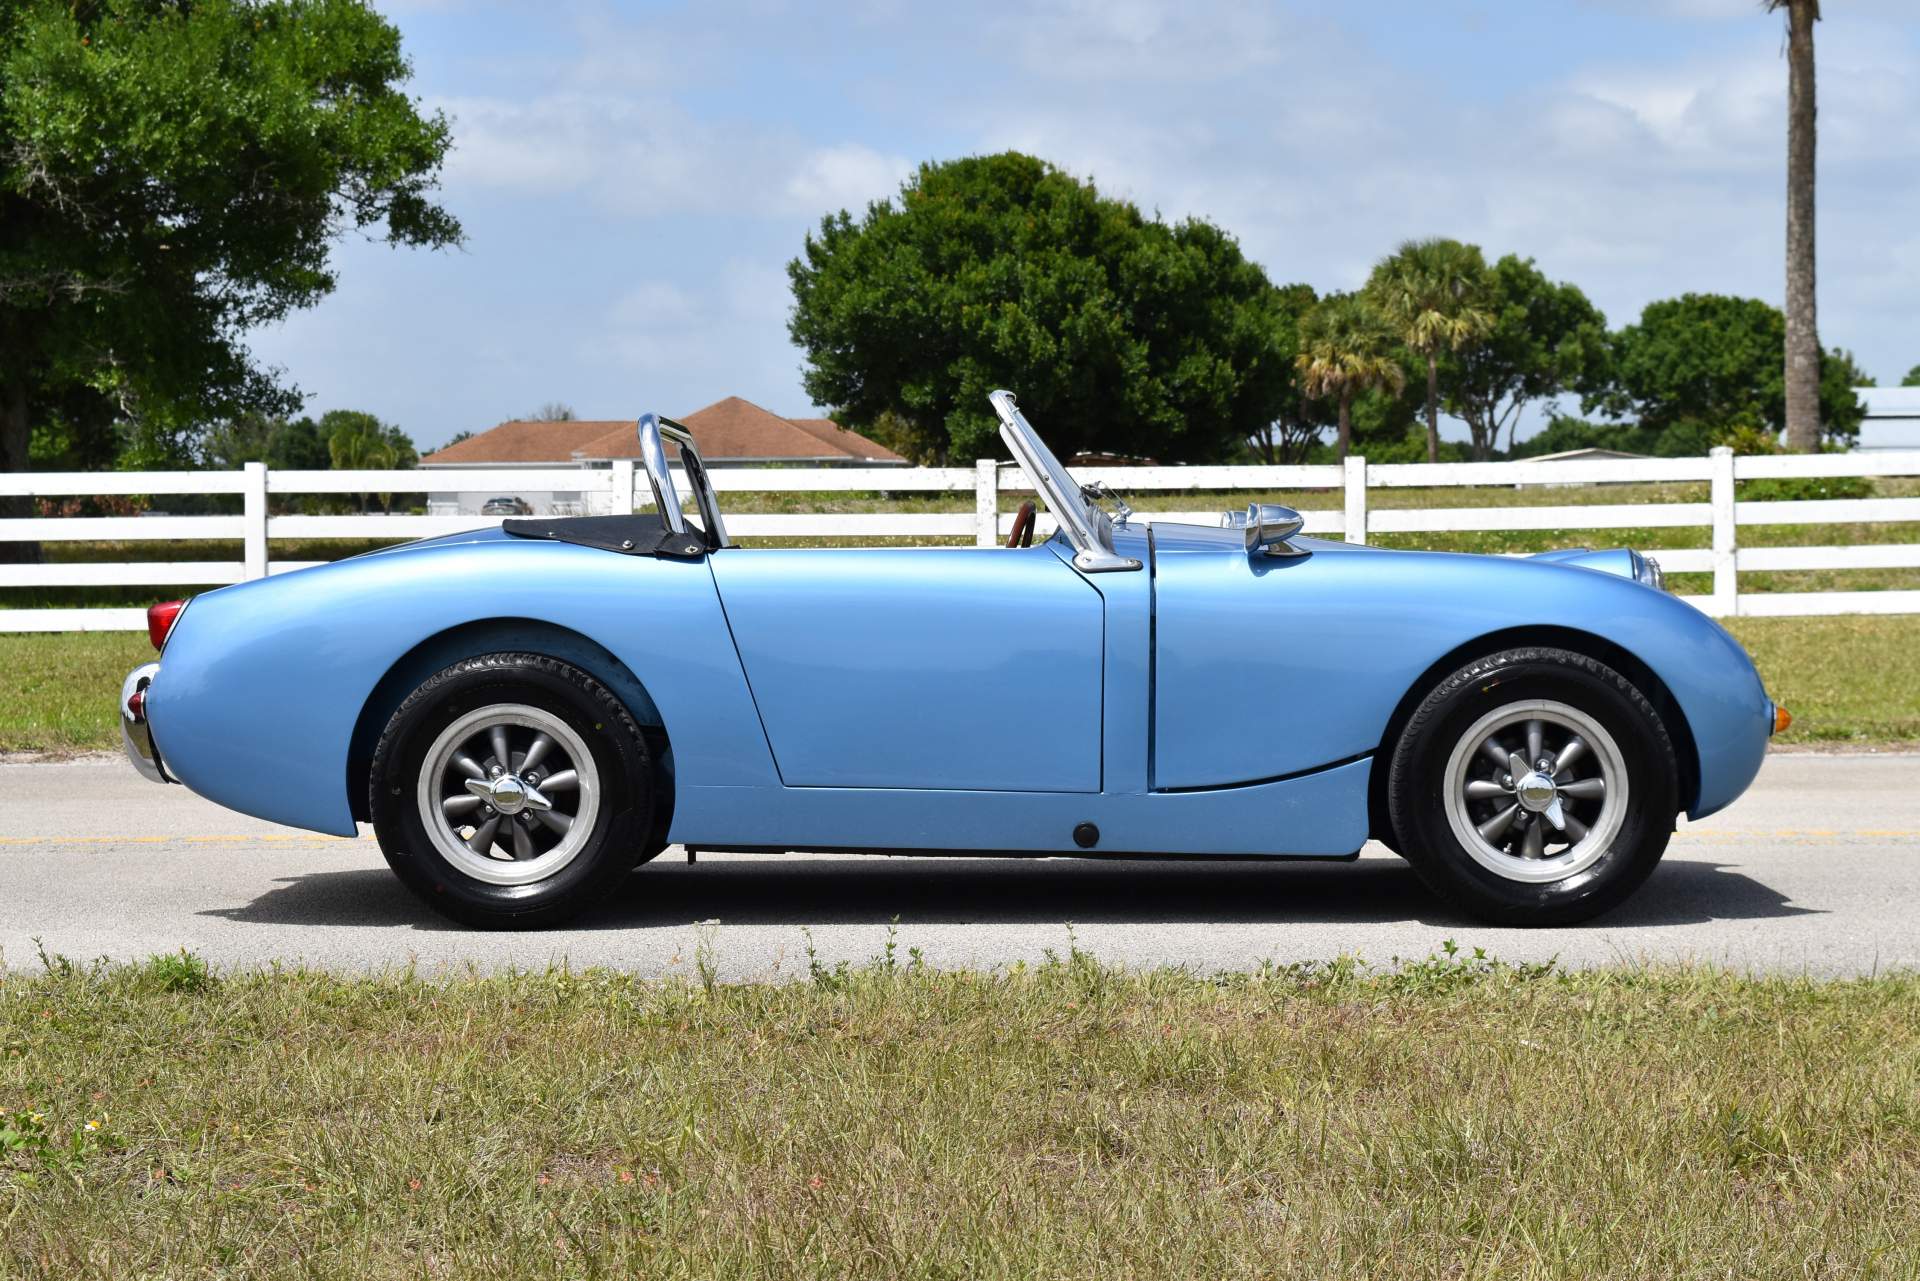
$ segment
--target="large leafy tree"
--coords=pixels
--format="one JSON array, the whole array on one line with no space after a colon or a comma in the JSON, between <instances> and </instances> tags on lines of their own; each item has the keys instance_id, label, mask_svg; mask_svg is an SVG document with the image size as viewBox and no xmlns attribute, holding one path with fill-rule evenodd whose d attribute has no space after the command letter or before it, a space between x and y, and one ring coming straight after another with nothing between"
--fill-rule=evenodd
<instances>
[{"instance_id":1,"label":"large leafy tree","mask_svg":"<svg viewBox=\"0 0 1920 1281\"><path fill-rule=\"evenodd\" d=\"M1785 331L1783 336L1785 421L1788 448L1805 451L1813 449L1821 438L1825 398L1822 386L1822 355L1817 332L1815 233L1816 98L1815 79L1814 24L1821 16L1819 0L1762 0L1768 12L1785 10L1789 73L1788 118Z\"/></svg>"},{"instance_id":2,"label":"large leafy tree","mask_svg":"<svg viewBox=\"0 0 1920 1281\"><path fill-rule=\"evenodd\" d=\"M985 397L994 387L1009 387L1062 455L1086 449L1180 461L1227 458L1276 419L1292 380L1282 300L1259 267L1246 259L1231 236L1205 221L1165 224L1036 158L1007 153L923 165L894 200L875 202L858 219L844 211L825 217L788 269L795 298L789 332L805 353L804 387L815 402L836 406L844 421L883 425L889 444L923 460L961 459L998 453L997 424Z\"/></svg>"},{"instance_id":3,"label":"large leafy tree","mask_svg":"<svg viewBox=\"0 0 1920 1281\"><path fill-rule=\"evenodd\" d=\"M1551 282L1530 260L1508 254L1497 261L1488 272L1484 306L1493 323L1483 335L1442 356L1440 378L1446 408L1468 424L1473 458L1490 459L1504 430L1510 445L1520 417L1528 405L1592 383L1602 372L1606 355L1605 317L1575 284Z\"/></svg>"},{"instance_id":4,"label":"large leafy tree","mask_svg":"<svg viewBox=\"0 0 1920 1281\"><path fill-rule=\"evenodd\" d=\"M1920 386L1920 365L1916 365L1907 372L1900 385L1904 387L1911 387Z\"/></svg>"},{"instance_id":5,"label":"large leafy tree","mask_svg":"<svg viewBox=\"0 0 1920 1281\"><path fill-rule=\"evenodd\" d=\"M1348 456L1352 438L1352 404L1357 394L1381 388L1397 395L1405 384L1405 371L1395 349L1395 336L1364 295L1338 294L1325 298L1302 320L1300 348L1296 361L1306 394L1337 401L1336 453L1341 460Z\"/></svg>"},{"instance_id":6,"label":"large leafy tree","mask_svg":"<svg viewBox=\"0 0 1920 1281\"><path fill-rule=\"evenodd\" d=\"M1487 306L1487 270L1480 248L1451 239L1433 238L1403 243L1395 253L1374 266L1365 293L1405 345L1425 363L1427 378L1426 417L1428 462L1439 462L1438 412L1440 401L1438 366L1442 352L1457 351L1482 338L1493 326L1493 317Z\"/></svg>"},{"instance_id":7,"label":"large leafy tree","mask_svg":"<svg viewBox=\"0 0 1920 1281\"><path fill-rule=\"evenodd\" d=\"M1583 397L1584 408L1637 419L1642 427L1663 433L1681 433L1686 443L1669 452L1693 453L1743 427L1778 434L1786 425L1785 374L1779 356L1787 324L1780 310L1761 300L1718 295L1692 294L1648 304L1639 321L1612 335L1608 382ZM1864 412L1852 389L1859 372L1846 352L1824 354L1818 391L1825 439L1834 440L1854 436Z\"/></svg>"},{"instance_id":8,"label":"large leafy tree","mask_svg":"<svg viewBox=\"0 0 1920 1281\"><path fill-rule=\"evenodd\" d=\"M26 467L30 428L57 415L68 431L96 437L118 423L139 460L190 456L195 426L248 412L285 413L297 398L252 361L242 342L245 331L321 300L335 285L328 254L338 235L357 229L400 245L443 246L458 240L458 223L429 197L449 144L449 125L401 91L410 73L397 30L362 0L16 0L0 9L0 470Z\"/></svg>"}]
</instances>

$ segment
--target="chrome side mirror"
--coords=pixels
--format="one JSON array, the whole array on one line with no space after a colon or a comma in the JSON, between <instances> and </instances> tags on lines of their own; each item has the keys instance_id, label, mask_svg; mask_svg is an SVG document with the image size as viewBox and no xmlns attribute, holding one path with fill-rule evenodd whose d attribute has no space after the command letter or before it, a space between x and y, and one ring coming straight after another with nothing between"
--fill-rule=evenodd
<instances>
[{"instance_id":1,"label":"chrome side mirror","mask_svg":"<svg viewBox=\"0 0 1920 1281\"><path fill-rule=\"evenodd\" d=\"M1222 525L1229 528L1239 528L1244 531L1247 551L1250 556L1257 552L1270 556L1296 556L1306 554L1303 550L1292 546L1289 540L1300 534L1305 520L1297 510L1278 504L1250 504L1245 511L1231 511L1223 514Z\"/></svg>"}]
</instances>

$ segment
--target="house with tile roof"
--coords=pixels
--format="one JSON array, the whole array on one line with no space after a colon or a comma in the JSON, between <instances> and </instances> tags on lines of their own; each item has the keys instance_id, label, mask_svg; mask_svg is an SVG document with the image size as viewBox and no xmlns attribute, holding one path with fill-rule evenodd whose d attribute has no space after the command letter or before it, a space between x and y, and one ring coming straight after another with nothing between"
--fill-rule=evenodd
<instances>
[{"instance_id":1,"label":"house with tile roof","mask_svg":"<svg viewBox=\"0 0 1920 1281\"><path fill-rule=\"evenodd\" d=\"M638 459L639 452L634 420L509 421L424 456L418 465L423 469L471 471L476 488L432 504L437 514L475 514L492 498L517 499L539 514L568 514L583 511L581 491L505 492L485 484L486 471L542 467L605 468L615 459ZM906 465L906 460L892 451L827 419L787 419L734 395L678 419L692 433L703 459L712 468L785 465L882 467Z\"/></svg>"}]
</instances>

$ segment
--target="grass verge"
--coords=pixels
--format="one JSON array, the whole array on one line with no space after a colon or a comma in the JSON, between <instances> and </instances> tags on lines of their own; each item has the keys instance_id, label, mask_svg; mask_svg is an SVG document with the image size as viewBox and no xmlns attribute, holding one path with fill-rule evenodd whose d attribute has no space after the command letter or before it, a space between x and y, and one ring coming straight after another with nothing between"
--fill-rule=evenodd
<instances>
[{"instance_id":1,"label":"grass verge","mask_svg":"<svg viewBox=\"0 0 1920 1281\"><path fill-rule=\"evenodd\" d=\"M25 1276L810 1276L828 1278L1209 1276L1912 1276L1920 1260L1920 980L1910 975L1830 983L1681 971L1563 974L1450 955L1371 973L1346 962L1230 976L1115 972L1077 952L999 974L929 972L889 953L865 968L813 969L810 982L750 984L651 982L600 972L432 981L287 973L217 978L188 956L0 981L0 1272Z\"/></svg>"},{"instance_id":2,"label":"grass verge","mask_svg":"<svg viewBox=\"0 0 1920 1281\"><path fill-rule=\"evenodd\" d=\"M1800 619L1737 619L1730 628L1753 655L1773 695L1793 712L1796 721L1781 743L1846 743L1887 746L1920 742L1920 616L1866 616ZM119 742L114 697L124 674L153 653L144 635L112 633L0 634L0 751L56 752L108 748Z\"/></svg>"}]
</instances>

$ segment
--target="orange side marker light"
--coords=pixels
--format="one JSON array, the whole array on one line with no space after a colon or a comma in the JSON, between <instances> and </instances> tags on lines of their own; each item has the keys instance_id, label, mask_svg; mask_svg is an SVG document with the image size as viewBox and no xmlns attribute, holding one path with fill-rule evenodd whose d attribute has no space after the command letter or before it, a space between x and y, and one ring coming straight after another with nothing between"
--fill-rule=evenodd
<instances>
[{"instance_id":1,"label":"orange side marker light","mask_svg":"<svg viewBox=\"0 0 1920 1281\"><path fill-rule=\"evenodd\" d=\"M1777 734L1785 731L1792 724L1792 714L1783 706L1775 705L1773 728L1773 733Z\"/></svg>"}]
</instances>

